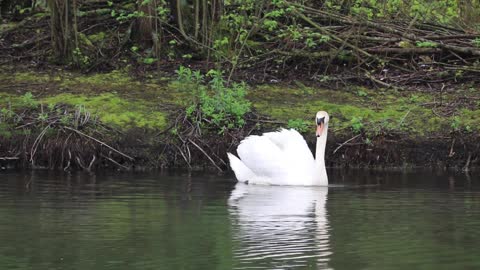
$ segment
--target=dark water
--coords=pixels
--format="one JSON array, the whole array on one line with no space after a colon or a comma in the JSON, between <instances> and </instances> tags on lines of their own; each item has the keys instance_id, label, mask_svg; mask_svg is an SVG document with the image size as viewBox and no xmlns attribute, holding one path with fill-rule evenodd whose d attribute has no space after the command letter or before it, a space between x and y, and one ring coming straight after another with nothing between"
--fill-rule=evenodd
<instances>
[{"instance_id":1,"label":"dark water","mask_svg":"<svg viewBox=\"0 0 480 270\"><path fill-rule=\"evenodd\" d=\"M289 269L480 269L480 179L459 174L401 173L330 172L330 179L336 183L330 188L276 187L234 184L231 177L206 175L169 174L132 174L91 176L80 174L69 176L36 171L32 173L0 172L0 269L7 269Z\"/></svg>"}]
</instances>

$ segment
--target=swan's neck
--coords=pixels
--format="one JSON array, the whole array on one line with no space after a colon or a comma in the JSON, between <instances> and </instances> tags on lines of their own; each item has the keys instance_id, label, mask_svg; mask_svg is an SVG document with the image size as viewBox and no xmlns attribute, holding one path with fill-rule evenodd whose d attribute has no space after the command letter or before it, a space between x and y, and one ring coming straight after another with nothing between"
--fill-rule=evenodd
<instances>
[{"instance_id":1,"label":"swan's neck","mask_svg":"<svg viewBox=\"0 0 480 270\"><path fill-rule=\"evenodd\" d=\"M324 128L323 134L319 137L317 137L316 149L315 160L315 169L314 180L317 185L328 185L328 177L326 172L325 161L325 151L327 139L328 125L327 123Z\"/></svg>"}]
</instances>

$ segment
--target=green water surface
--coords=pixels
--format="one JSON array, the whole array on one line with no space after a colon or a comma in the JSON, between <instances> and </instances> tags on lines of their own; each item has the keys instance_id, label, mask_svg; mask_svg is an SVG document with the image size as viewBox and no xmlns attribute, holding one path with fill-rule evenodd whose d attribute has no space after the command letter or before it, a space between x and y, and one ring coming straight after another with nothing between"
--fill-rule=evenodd
<instances>
[{"instance_id":1,"label":"green water surface","mask_svg":"<svg viewBox=\"0 0 480 270\"><path fill-rule=\"evenodd\" d=\"M403 173L329 172L333 185L327 188L281 187L235 184L232 177L203 174L169 173L70 175L47 172L11 172L0 172L0 269L77 269L85 270L108 269L390 269L480 269L480 179L459 174Z\"/></svg>"}]
</instances>

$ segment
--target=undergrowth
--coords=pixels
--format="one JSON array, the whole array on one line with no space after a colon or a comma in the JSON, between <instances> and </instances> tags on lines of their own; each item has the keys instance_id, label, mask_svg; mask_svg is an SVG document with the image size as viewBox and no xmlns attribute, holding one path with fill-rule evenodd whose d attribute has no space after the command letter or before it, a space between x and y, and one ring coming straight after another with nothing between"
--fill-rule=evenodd
<instances>
[{"instance_id":1,"label":"undergrowth","mask_svg":"<svg viewBox=\"0 0 480 270\"><path fill-rule=\"evenodd\" d=\"M117 150L109 145L119 137L120 132L103 123L82 104L72 105L60 102L46 104L35 98L32 93L28 92L22 96L9 96L0 102L0 157L12 157L31 164L30 167L35 168L40 167L54 169L70 170L72 168L78 168L89 171L100 165L105 167L105 163L110 162L119 167L128 168L114 159L120 158L124 160L133 161L131 157Z\"/></svg>"},{"instance_id":2,"label":"undergrowth","mask_svg":"<svg viewBox=\"0 0 480 270\"><path fill-rule=\"evenodd\" d=\"M204 75L198 71L194 71L186 67L180 66L176 72L178 76L176 82L182 90L187 93L190 97L184 105L186 114L189 119L201 127L212 129L221 134L227 129L240 128L245 125L245 115L251 111L251 102L246 99L247 90L247 86L244 82L238 83L229 83L225 80L221 71L215 70L211 70Z\"/></svg>"}]
</instances>

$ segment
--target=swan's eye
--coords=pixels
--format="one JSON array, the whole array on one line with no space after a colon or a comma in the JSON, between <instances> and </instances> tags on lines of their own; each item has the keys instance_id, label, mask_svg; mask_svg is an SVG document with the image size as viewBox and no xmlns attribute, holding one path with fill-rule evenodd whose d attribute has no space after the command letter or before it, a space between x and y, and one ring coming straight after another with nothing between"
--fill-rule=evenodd
<instances>
[{"instance_id":1,"label":"swan's eye","mask_svg":"<svg viewBox=\"0 0 480 270\"><path fill-rule=\"evenodd\" d=\"M322 125L320 124L324 123L325 117L320 117L322 118L317 118L316 121L317 121L317 125Z\"/></svg>"}]
</instances>

